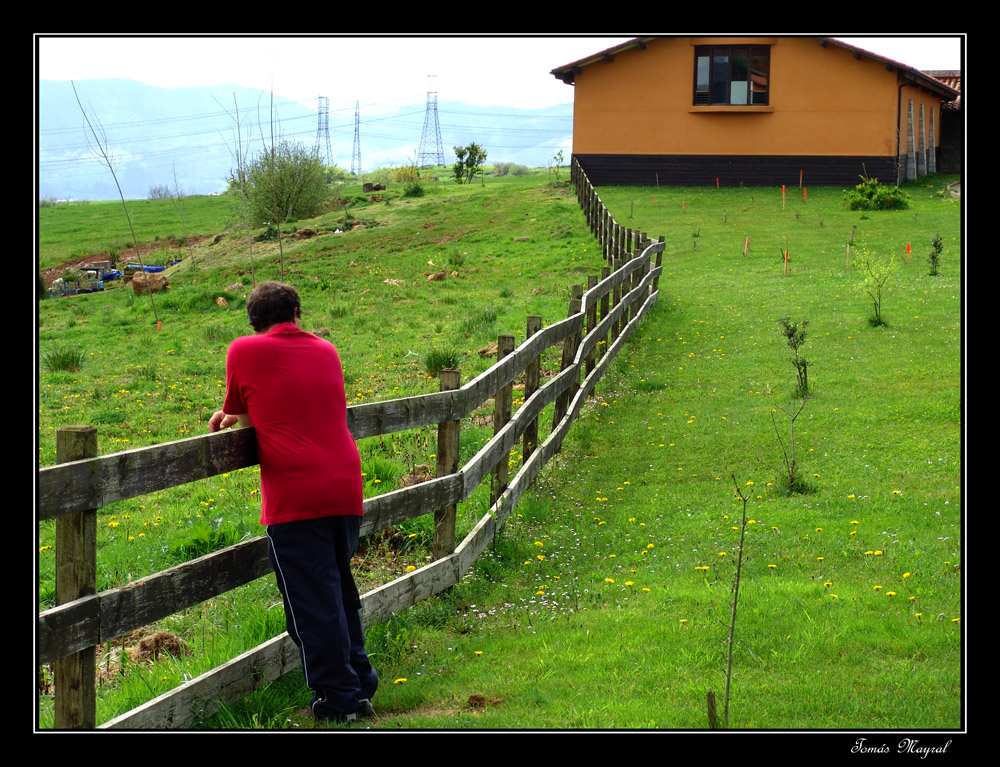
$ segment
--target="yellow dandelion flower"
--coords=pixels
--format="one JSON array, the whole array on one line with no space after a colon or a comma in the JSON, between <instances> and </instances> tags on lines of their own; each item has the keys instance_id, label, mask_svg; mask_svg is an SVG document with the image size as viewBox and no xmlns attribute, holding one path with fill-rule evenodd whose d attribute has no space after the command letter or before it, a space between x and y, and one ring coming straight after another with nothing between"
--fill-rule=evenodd
<instances>
[{"instance_id":1,"label":"yellow dandelion flower","mask_svg":"<svg viewBox=\"0 0 1000 767\"><path fill-rule=\"evenodd\" d=\"M778 566L775 564L768 564L768 568L770 569L774 569Z\"/></svg>"},{"instance_id":2,"label":"yellow dandelion flower","mask_svg":"<svg viewBox=\"0 0 1000 767\"><path fill-rule=\"evenodd\" d=\"M607 583L612 584L615 582L614 579L610 578L606 578L603 580Z\"/></svg>"},{"instance_id":3,"label":"yellow dandelion flower","mask_svg":"<svg viewBox=\"0 0 1000 767\"><path fill-rule=\"evenodd\" d=\"M880 585L876 585L872 588L877 591L878 591L882 589L882 586Z\"/></svg>"},{"instance_id":4,"label":"yellow dandelion flower","mask_svg":"<svg viewBox=\"0 0 1000 767\"><path fill-rule=\"evenodd\" d=\"M407 678L402 678L402 677L394 680L393 684L402 684L408 681Z\"/></svg>"},{"instance_id":5,"label":"yellow dandelion flower","mask_svg":"<svg viewBox=\"0 0 1000 767\"><path fill-rule=\"evenodd\" d=\"M412 565L408 565L405 569L406 572L410 572L415 571L416 567Z\"/></svg>"}]
</instances>

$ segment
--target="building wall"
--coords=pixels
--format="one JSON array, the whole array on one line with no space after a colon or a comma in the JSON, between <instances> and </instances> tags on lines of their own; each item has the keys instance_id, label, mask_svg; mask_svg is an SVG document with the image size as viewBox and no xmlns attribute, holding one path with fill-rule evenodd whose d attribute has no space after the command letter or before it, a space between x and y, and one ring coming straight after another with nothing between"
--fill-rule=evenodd
<instances>
[{"instance_id":1,"label":"building wall","mask_svg":"<svg viewBox=\"0 0 1000 767\"><path fill-rule=\"evenodd\" d=\"M840 174L856 179L867 159L879 166L895 162L898 116L901 120L904 152L908 99L913 98L915 131L919 131L919 103L924 103L929 147L938 144L930 135L930 107L936 109L935 128L940 135L940 100L904 85L901 116L897 112L900 93L895 71L888 71L883 63L866 57L856 60L850 51L834 46L821 47L814 38L668 38L651 41L645 50L633 49L616 54L614 61L591 63L575 75L574 155L600 157L627 155L669 157L680 163L685 156L727 158L730 166L735 162L742 173L768 169L774 158L786 158L789 167L806 162L828 166L845 165ZM769 105L734 107L692 107L696 45L770 44Z\"/></svg>"}]
</instances>

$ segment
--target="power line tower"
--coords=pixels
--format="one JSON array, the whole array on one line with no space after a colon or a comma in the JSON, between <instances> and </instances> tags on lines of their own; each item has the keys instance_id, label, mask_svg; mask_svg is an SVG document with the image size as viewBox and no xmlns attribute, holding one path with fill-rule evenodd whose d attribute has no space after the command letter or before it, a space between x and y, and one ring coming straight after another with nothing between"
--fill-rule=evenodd
<instances>
[{"instance_id":1,"label":"power line tower","mask_svg":"<svg viewBox=\"0 0 1000 767\"><path fill-rule=\"evenodd\" d=\"M360 139L359 126L360 122L359 115L359 106L357 100L356 102L353 149L350 172L356 176L361 175L361 162Z\"/></svg>"},{"instance_id":2,"label":"power line tower","mask_svg":"<svg viewBox=\"0 0 1000 767\"><path fill-rule=\"evenodd\" d=\"M444 165L445 161L444 156L438 116L436 92L428 92L424 125L418 151L417 162L418 167L426 167L430 165Z\"/></svg>"},{"instance_id":3,"label":"power line tower","mask_svg":"<svg viewBox=\"0 0 1000 767\"><path fill-rule=\"evenodd\" d=\"M316 142L316 151L324 160L324 165L333 165L333 156L329 132L329 97L319 96L318 107L318 122ZM325 148L325 156L323 153Z\"/></svg>"}]
</instances>

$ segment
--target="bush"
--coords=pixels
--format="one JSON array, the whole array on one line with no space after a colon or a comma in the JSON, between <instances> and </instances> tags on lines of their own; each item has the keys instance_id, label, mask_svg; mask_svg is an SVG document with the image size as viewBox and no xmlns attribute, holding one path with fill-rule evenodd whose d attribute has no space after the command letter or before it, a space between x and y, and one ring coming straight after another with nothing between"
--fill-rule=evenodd
<instances>
[{"instance_id":1,"label":"bush","mask_svg":"<svg viewBox=\"0 0 1000 767\"><path fill-rule=\"evenodd\" d=\"M417 182L407 183L404 189L403 196L408 198L415 197L423 197L425 193L423 185Z\"/></svg>"},{"instance_id":2,"label":"bush","mask_svg":"<svg viewBox=\"0 0 1000 767\"><path fill-rule=\"evenodd\" d=\"M909 197L896 186L888 186L880 185L878 179L861 177L862 181L852 190L844 190L843 193L845 201L851 210L880 210L903 209L908 207Z\"/></svg>"},{"instance_id":3,"label":"bush","mask_svg":"<svg viewBox=\"0 0 1000 767\"><path fill-rule=\"evenodd\" d=\"M530 175L531 171L527 166L510 162L500 162L495 165L492 172L493 176L497 177Z\"/></svg>"},{"instance_id":4,"label":"bush","mask_svg":"<svg viewBox=\"0 0 1000 767\"><path fill-rule=\"evenodd\" d=\"M394 168L392 172L393 181L396 183L416 182L420 180L419 173L419 169L415 166L409 165Z\"/></svg>"},{"instance_id":5,"label":"bush","mask_svg":"<svg viewBox=\"0 0 1000 767\"><path fill-rule=\"evenodd\" d=\"M326 170L316 150L294 142L282 141L273 151L265 150L251 164L247 170L248 192L248 204L252 221L276 224L289 218L308 219L319 213L328 195L326 180Z\"/></svg>"}]
</instances>

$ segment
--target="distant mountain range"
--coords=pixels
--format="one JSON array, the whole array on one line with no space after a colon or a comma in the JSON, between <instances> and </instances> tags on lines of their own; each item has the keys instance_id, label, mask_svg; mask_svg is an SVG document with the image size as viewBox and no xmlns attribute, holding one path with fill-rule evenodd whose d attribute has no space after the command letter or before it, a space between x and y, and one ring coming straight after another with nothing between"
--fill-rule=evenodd
<instances>
[{"instance_id":1,"label":"distant mountain range","mask_svg":"<svg viewBox=\"0 0 1000 767\"><path fill-rule=\"evenodd\" d=\"M241 120L241 133L252 159L270 140L271 93L230 85L190 88L161 88L122 78L76 81L77 94L110 153L125 199L144 199L155 186L179 189L182 194L207 194L223 191L235 161L237 110ZM454 163L453 147L475 141L488 150L488 163L513 162L535 167L549 166L560 147L569 158L572 133L572 103L532 110L506 107L482 107L447 100L436 104L444 164ZM40 80L37 92L37 193L39 198L90 200L118 199L118 191L108 166L95 157L81 111L70 82ZM359 133L362 172L416 161L427 114L425 103L369 114L360 106ZM326 133L319 131L318 110L274 95L275 132L279 137L319 146L321 155L327 156ZM334 165L351 170L355 124L353 108L328 113L329 144Z\"/></svg>"}]
</instances>

